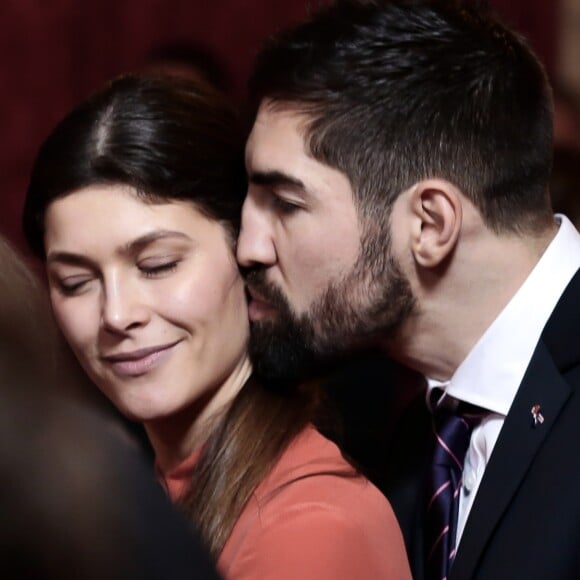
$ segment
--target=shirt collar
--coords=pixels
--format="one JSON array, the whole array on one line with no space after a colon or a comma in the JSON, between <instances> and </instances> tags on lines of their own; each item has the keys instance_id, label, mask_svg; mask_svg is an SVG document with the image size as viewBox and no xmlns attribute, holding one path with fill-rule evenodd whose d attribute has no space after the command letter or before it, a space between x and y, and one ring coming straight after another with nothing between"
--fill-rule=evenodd
<instances>
[{"instance_id":1,"label":"shirt collar","mask_svg":"<svg viewBox=\"0 0 580 580\"><path fill-rule=\"evenodd\" d=\"M446 394L502 415L507 415L532 356L544 327L564 290L580 266L580 235L565 216L557 214L555 219L559 226L558 232L547 248L535 267L510 301L484 333L448 382L441 382L428 379L428 394L433 387L443 387Z\"/></svg>"}]
</instances>

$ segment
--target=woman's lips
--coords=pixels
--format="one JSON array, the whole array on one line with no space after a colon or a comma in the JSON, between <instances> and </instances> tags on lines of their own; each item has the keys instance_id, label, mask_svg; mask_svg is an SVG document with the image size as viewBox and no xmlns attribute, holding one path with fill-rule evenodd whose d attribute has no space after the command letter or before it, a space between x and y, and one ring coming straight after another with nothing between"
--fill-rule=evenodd
<instances>
[{"instance_id":1,"label":"woman's lips","mask_svg":"<svg viewBox=\"0 0 580 580\"><path fill-rule=\"evenodd\" d=\"M112 354L102 357L117 375L124 377L135 377L140 376L149 372L160 366L172 353L174 347L181 341L177 341L169 344L141 349L125 353Z\"/></svg>"}]
</instances>

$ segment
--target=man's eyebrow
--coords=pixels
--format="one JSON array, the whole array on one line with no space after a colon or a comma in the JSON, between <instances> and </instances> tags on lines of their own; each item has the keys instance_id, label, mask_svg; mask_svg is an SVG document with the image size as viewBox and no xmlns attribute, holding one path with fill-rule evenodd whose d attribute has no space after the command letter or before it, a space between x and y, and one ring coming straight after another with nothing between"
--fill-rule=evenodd
<instances>
[{"instance_id":1,"label":"man's eyebrow","mask_svg":"<svg viewBox=\"0 0 580 580\"><path fill-rule=\"evenodd\" d=\"M183 232L170 230L156 230L139 237L125 245L121 251L126 254L136 254L149 245L159 240L171 238L180 239L186 241L191 241L191 238ZM66 251L52 251L47 256L47 263L58 262L70 265L89 267L95 267L94 261L82 254Z\"/></svg>"},{"instance_id":2,"label":"man's eyebrow","mask_svg":"<svg viewBox=\"0 0 580 580\"><path fill-rule=\"evenodd\" d=\"M299 179L279 171L256 171L250 173L248 178L250 183L258 185L288 186L297 189L305 189L304 183Z\"/></svg>"}]
</instances>

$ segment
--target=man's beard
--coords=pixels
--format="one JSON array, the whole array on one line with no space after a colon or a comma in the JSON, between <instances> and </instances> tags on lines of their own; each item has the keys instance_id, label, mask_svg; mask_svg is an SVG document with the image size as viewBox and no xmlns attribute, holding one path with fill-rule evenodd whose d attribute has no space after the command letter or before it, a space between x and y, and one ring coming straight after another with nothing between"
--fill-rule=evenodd
<instances>
[{"instance_id":1,"label":"man's beard","mask_svg":"<svg viewBox=\"0 0 580 580\"><path fill-rule=\"evenodd\" d=\"M408 281L383 238L361 244L365 250L351 271L342 279L329 285L325 292L314 302L306 313L297 316L280 289L266 280L266 268L255 268L246 273L246 283L276 310L276 318L251 322L250 355L256 372L263 380L290 383L309 378L323 371L332 360L340 355L366 346L375 345L380 340L391 339L414 310L415 299Z\"/></svg>"},{"instance_id":2,"label":"man's beard","mask_svg":"<svg viewBox=\"0 0 580 580\"><path fill-rule=\"evenodd\" d=\"M249 351L255 373L262 380L279 382L283 384L292 383L317 374L325 364L325 356L316 352L314 346L314 329L307 315L295 316L286 298L278 288L266 281L266 269L253 269L246 274L246 283L276 310L276 317L251 322L251 330Z\"/></svg>"}]
</instances>

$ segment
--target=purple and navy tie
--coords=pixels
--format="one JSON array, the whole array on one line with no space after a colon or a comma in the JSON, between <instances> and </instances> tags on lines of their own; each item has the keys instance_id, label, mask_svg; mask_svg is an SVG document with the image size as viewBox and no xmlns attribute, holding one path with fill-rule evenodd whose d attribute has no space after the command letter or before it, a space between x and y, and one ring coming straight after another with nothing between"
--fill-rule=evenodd
<instances>
[{"instance_id":1,"label":"purple and navy tie","mask_svg":"<svg viewBox=\"0 0 580 580\"><path fill-rule=\"evenodd\" d=\"M443 405L440 389L433 389L431 396L435 445L428 488L426 519L426 573L428 580L445 580L455 556L459 499L464 461L473 428L480 422L487 413L478 407L460 402L455 409Z\"/></svg>"}]
</instances>

